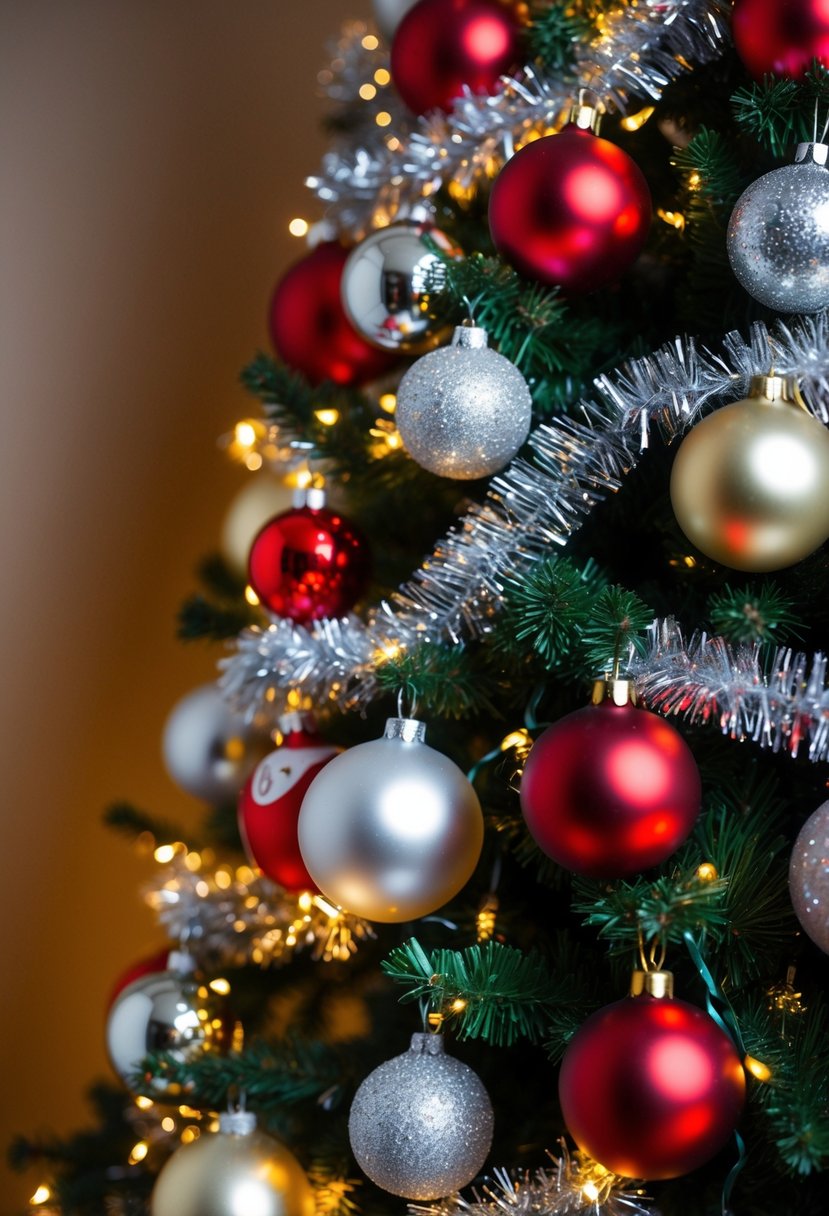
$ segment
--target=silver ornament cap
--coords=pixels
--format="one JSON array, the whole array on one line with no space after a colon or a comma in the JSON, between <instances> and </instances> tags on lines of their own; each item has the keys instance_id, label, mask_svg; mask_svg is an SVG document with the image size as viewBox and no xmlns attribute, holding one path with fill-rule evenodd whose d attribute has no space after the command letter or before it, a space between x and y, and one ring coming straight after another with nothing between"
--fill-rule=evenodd
<instances>
[{"instance_id":1,"label":"silver ornament cap","mask_svg":"<svg viewBox=\"0 0 829 1216\"><path fill-rule=\"evenodd\" d=\"M446 1054L442 1035L415 1033L408 1051L379 1066L362 1082L355 1096L349 1116L349 1133L352 1149L361 1169L376 1184L391 1193L415 1200L432 1200L450 1194L468 1184L481 1170L491 1146L494 1118L489 1096L476 1073L462 1062Z\"/></svg>"},{"instance_id":2,"label":"silver ornament cap","mask_svg":"<svg viewBox=\"0 0 829 1216\"><path fill-rule=\"evenodd\" d=\"M727 248L732 268L739 282L754 299L780 312L816 312L829 305L829 192L828 145L816 142L798 144L794 163L767 173L749 186L737 202L728 225Z\"/></svg>"},{"instance_id":3,"label":"silver ornament cap","mask_svg":"<svg viewBox=\"0 0 829 1216\"><path fill-rule=\"evenodd\" d=\"M483 819L477 795L463 772L448 758L425 743L425 724L414 719L389 718L383 738L355 746L330 760L312 782L304 798L298 820L298 842L303 861L317 886L331 902L365 919L395 924L427 915L449 901L468 881L479 859L483 838Z\"/></svg>"},{"instance_id":4,"label":"silver ornament cap","mask_svg":"<svg viewBox=\"0 0 829 1216\"><path fill-rule=\"evenodd\" d=\"M455 329L451 345L425 355L405 373L398 388L396 422L405 447L416 462L436 475L464 480L488 476L502 469L515 455L528 437L532 415L532 399L525 379L510 361L489 347L486 329L466 324Z\"/></svg>"}]
</instances>

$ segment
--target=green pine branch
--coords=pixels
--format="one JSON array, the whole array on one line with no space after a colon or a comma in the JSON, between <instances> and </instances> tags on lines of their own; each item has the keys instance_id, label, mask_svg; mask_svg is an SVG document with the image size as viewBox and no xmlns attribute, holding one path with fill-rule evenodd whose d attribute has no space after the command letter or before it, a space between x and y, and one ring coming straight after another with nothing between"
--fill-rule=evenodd
<instances>
[{"instance_id":1,"label":"green pine branch","mask_svg":"<svg viewBox=\"0 0 829 1216\"><path fill-rule=\"evenodd\" d=\"M442 646L430 643L424 643L411 650L401 650L378 663L375 673L379 687L392 695L402 691L408 704L417 704L419 710L437 717L461 719L482 712L498 717L499 713L494 702L496 687L494 678L475 661L475 654L461 645Z\"/></svg>"},{"instance_id":2,"label":"green pine branch","mask_svg":"<svg viewBox=\"0 0 829 1216\"><path fill-rule=\"evenodd\" d=\"M530 23L525 35L530 58L537 60L545 73L566 78L572 74L575 63L575 49L577 44L588 42L596 31L588 16L576 6L542 0L533 0L530 9Z\"/></svg>"},{"instance_id":3,"label":"green pine branch","mask_svg":"<svg viewBox=\"0 0 829 1216\"><path fill-rule=\"evenodd\" d=\"M737 91L732 98L732 108L737 125L764 145L772 156L780 158L786 155L795 143L816 141L822 137L818 122L823 123L829 116L829 70L817 61L801 80L792 80L769 75Z\"/></svg>"},{"instance_id":4,"label":"green pine branch","mask_svg":"<svg viewBox=\"0 0 829 1216\"><path fill-rule=\"evenodd\" d=\"M531 649L541 657L549 668L561 669L569 664L581 667L584 661L580 644L585 624L589 620L593 604L606 584L604 577L591 560L580 569L568 556L552 556L536 563L523 576L506 579L503 608L496 627L496 644L513 647L515 641L525 641Z\"/></svg>"},{"instance_id":5,"label":"green pine branch","mask_svg":"<svg viewBox=\"0 0 829 1216\"><path fill-rule=\"evenodd\" d=\"M779 645L802 637L802 623L795 611L794 602L775 581L770 581L759 586L748 585L738 588L727 586L708 598L708 614L713 631L731 643L767 642Z\"/></svg>"},{"instance_id":6,"label":"green pine branch","mask_svg":"<svg viewBox=\"0 0 829 1216\"><path fill-rule=\"evenodd\" d=\"M654 611L634 592L617 585L605 587L592 604L590 615L583 629L582 640L587 667L592 671L611 674L623 667L626 654L632 649L641 653L646 643L646 631L654 618Z\"/></svg>"},{"instance_id":7,"label":"green pine branch","mask_svg":"<svg viewBox=\"0 0 829 1216\"><path fill-rule=\"evenodd\" d=\"M567 976L554 980L538 954L525 955L515 948L491 941L459 951L437 949L427 955L415 938L392 951L381 965L385 974L406 988L401 1002L423 1000L433 1012L442 1014L462 1039L483 1039L495 1046L510 1046L521 1037L537 1042L547 1027L549 1009L567 996Z\"/></svg>"},{"instance_id":8,"label":"green pine branch","mask_svg":"<svg viewBox=\"0 0 829 1216\"><path fill-rule=\"evenodd\" d=\"M149 834L158 842L170 843L184 839L181 828L167 821L161 820L125 801L112 803L104 812L103 817L104 824L134 841L144 834ZM187 838L187 842L192 845L196 844L190 833Z\"/></svg>"}]
</instances>

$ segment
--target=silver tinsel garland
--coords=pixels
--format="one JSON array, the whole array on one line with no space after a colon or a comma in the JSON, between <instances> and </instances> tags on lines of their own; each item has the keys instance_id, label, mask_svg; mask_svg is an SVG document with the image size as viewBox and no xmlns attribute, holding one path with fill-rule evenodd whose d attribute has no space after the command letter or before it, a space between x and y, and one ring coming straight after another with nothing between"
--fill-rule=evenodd
<instances>
[{"instance_id":1,"label":"silver tinsel garland","mask_svg":"<svg viewBox=\"0 0 829 1216\"><path fill-rule=\"evenodd\" d=\"M539 1169L533 1174L525 1173L515 1178L502 1169L493 1171L493 1181L468 1200L457 1194L430 1205L408 1205L411 1216L655 1216L642 1191L631 1179L621 1178L595 1165L578 1152L571 1155L562 1140L559 1157L552 1156L552 1169Z\"/></svg>"},{"instance_id":2,"label":"silver tinsel garland","mask_svg":"<svg viewBox=\"0 0 829 1216\"><path fill-rule=\"evenodd\" d=\"M829 320L825 312L793 323L778 323L771 334L758 322L745 342L738 333L726 336L721 355L699 349L692 340L678 338L660 350L595 380L595 398L578 402L579 419L563 418L539 426L531 436L534 461L516 460L492 482L482 503L475 504L392 599L372 608L364 622L355 617L319 622L308 628L280 619L267 628L246 629L239 637L235 654L221 662L225 695L248 714L283 712L290 689L300 688L316 705L331 700L343 709L361 708L377 696L375 666L400 649L424 642L445 643L487 634L499 606L506 575L519 575L556 546L563 546L599 501L619 489L655 430L668 443L692 425L706 406L743 396L752 375L766 373L772 360L779 374L799 375L805 400L813 414L826 422L829 378ZM809 724L815 760L826 754L825 733L817 730L823 714L821 660L815 659L809 689L821 688L814 704L798 709L798 728L790 728L792 705L776 692L751 703L751 718L744 695L746 660L740 651L708 696L701 688L692 701L695 717L706 716L701 705L707 700L709 717L718 716L726 729L763 745L797 747L801 725ZM673 683L649 687L646 678L649 662L657 672L658 648L636 673L645 695L670 713L688 709L680 692L683 665L672 647ZM709 654L732 655L724 643L706 641ZM805 659L787 669L790 684L808 664ZM679 643L687 672L693 672L694 655Z\"/></svg>"},{"instance_id":3,"label":"silver tinsel garland","mask_svg":"<svg viewBox=\"0 0 829 1216\"><path fill-rule=\"evenodd\" d=\"M356 22L331 49L331 67L320 74L323 89L348 117L349 137L326 154L319 172L306 183L325 205L327 220L352 238L409 210L449 180L463 189L492 176L494 167L508 159L530 130L547 131L570 108L582 88L595 93L607 107L625 110L631 97L657 101L668 84L687 68L688 62L704 63L720 55L729 41L729 5L723 0L648 0L622 3L608 15L601 37L574 46L575 70L567 79L539 75L529 64L513 77L504 78L500 90L492 96L463 93L449 113L414 117L403 107L392 88L378 90L369 102L361 99L359 89L375 80L375 73L388 68L388 56L382 46L365 45L366 25ZM375 121L382 110L388 117L381 126Z\"/></svg>"}]
</instances>

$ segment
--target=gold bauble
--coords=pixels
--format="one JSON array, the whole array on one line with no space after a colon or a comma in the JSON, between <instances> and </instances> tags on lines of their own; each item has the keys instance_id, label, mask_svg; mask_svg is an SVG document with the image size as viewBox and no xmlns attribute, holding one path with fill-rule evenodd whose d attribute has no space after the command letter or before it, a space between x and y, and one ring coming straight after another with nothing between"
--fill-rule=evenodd
<instances>
[{"instance_id":1,"label":"gold bauble","mask_svg":"<svg viewBox=\"0 0 829 1216\"><path fill-rule=\"evenodd\" d=\"M221 1116L219 1133L204 1133L196 1140L179 1148L163 1167L156 1182L151 1199L151 1216L236 1216L314 1216L315 1207L312 1189L302 1168L289 1150L275 1139L256 1129L255 1117L245 1111Z\"/></svg>"},{"instance_id":2,"label":"gold bauble","mask_svg":"<svg viewBox=\"0 0 829 1216\"><path fill-rule=\"evenodd\" d=\"M252 475L248 474L245 483L229 506L222 525L221 536L221 548L226 561L238 572L246 577L249 552L254 539L266 522L292 507L294 490L281 479L264 470Z\"/></svg>"},{"instance_id":3,"label":"gold bauble","mask_svg":"<svg viewBox=\"0 0 829 1216\"><path fill-rule=\"evenodd\" d=\"M753 377L748 397L718 410L688 432L677 453L671 476L671 498L677 521L688 539L707 556L730 568L759 573L787 567L805 558L829 537L829 431L805 409L794 380L775 376Z\"/></svg>"}]
</instances>

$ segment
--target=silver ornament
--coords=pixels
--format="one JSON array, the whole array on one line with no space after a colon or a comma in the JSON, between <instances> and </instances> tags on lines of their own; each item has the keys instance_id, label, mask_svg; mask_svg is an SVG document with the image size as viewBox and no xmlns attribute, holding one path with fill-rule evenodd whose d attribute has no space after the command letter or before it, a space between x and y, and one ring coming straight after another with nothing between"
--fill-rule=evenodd
<instances>
[{"instance_id":1,"label":"silver ornament","mask_svg":"<svg viewBox=\"0 0 829 1216\"><path fill-rule=\"evenodd\" d=\"M402 19L418 0L372 0L372 7L376 25L386 41L390 43Z\"/></svg>"},{"instance_id":2,"label":"silver ornament","mask_svg":"<svg viewBox=\"0 0 829 1216\"><path fill-rule=\"evenodd\" d=\"M821 143L800 143L796 149L795 163L770 172L751 184L737 202L728 225L727 250L735 276L753 298L780 312L815 312L829 305L829 172L826 168L829 146Z\"/></svg>"},{"instance_id":3,"label":"silver ornament","mask_svg":"<svg viewBox=\"0 0 829 1216\"><path fill-rule=\"evenodd\" d=\"M108 1016L106 1031L106 1045L114 1070L128 1086L142 1059L148 1054L163 1051L172 1053L178 1061L187 1062L207 1052L222 1051L230 1046L233 1028L224 993L216 993L203 978L194 973L191 957L171 951L168 970L142 976L122 990L114 1002ZM160 1076L149 1083L151 1095L158 1100L174 1096Z\"/></svg>"},{"instance_id":4,"label":"silver ornament","mask_svg":"<svg viewBox=\"0 0 829 1216\"><path fill-rule=\"evenodd\" d=\"M446 255L458 256L461 252L441 231L424 223L405 221L374 231L352 250L343 268L341 279L341 294L343 306L351 324L367 340L380 348L405 354L418 354L438 346L446 332L446 326L435 322L428 314L430 274L439 273L443 261L426 245L427 238Z\"/></svg>"},{"instance_id":5,"label":"silver ornament","mask_svg":"<svg viewBox=\"0 0 829 1216\"><path fill-rule=\"evenodd\" d=\"M329 900L354 914L375 921L394 923L422 917L442 906L466 884L477 863L483 842L483 819L477 795L467 778L450 759L426 745L424 723L400 718L387 720L384 738L353 747L327 763L313 781L304 798L297 823L300 853L315 883Z\"/></svg>"},{"instance_id":6,"label":"silver ornament","mask_svg":"<svg viewBox=\"0 0 829 1216\"><path fill-rule=\"evenodd\" d=\"M233 802L247 778L270 748L269 739L231 709L215 684L206 684L194 690L175 705L165 724L162 742L164 764L171 779L188 793L213 805Z\"/></svg>"},{"instance_id":7,"label":"silver ornament","mask_svg":"<svg viewBox=\"0 0 829 1216\"><path fill-rule=\"evenodd\" d=\"M458 479L472 479L488 476L505 467L527 439L531 422L532 400L524 377L508 359L489 348L487 332L477 326L457 326L450 345L420 358L403 376L397 392L396 422L405 447L416 462L436 475Z\"/></svg>"},{"instance_id":8,"label":"silver ornament","mask_svg":"<svg viewBox=\"0 0 829 1216\"><path fill-rule=\"evenodd\" d=\"M294 1156L283 1144L256 1128L256 1117L247 1111L220 1114L218 1133L202 1133L199 1138L177 1149L160 1171L153 1190L150 1205L151 1216L304 1216L314 1216L315 1206L312 1190L304 1171Z\"/></svg>"},{"instance_id":9,"label":"silver ornament","mask_svg":"<svg viewBox=\"0 0 829 1216\"><path fill-rule=\"evenodd\" d=\"M792 905L802 928L821 950L829 954L829 801L823 803L806 822L797 836L791 856L789 872L789 886Z\"/></svg>"},{"instance_id":10,"label":"silver ornament","mask_svg":"<svg viewBox=\"0 0 829 1216\"><path fill-rule=\"evenodd\" d=\"M349 1137L357 1163L371 1180L390 1193L417 1200L431 1200L451 1194L469 1183L480 1171L491 1146L494 1117L489 1097L477 1074L461 1061L445 1054L442 1035L415 1033L408 1051L382 1064L365 1079L357 1090L349 1117Z\"/></svg>"}]
</instances>

